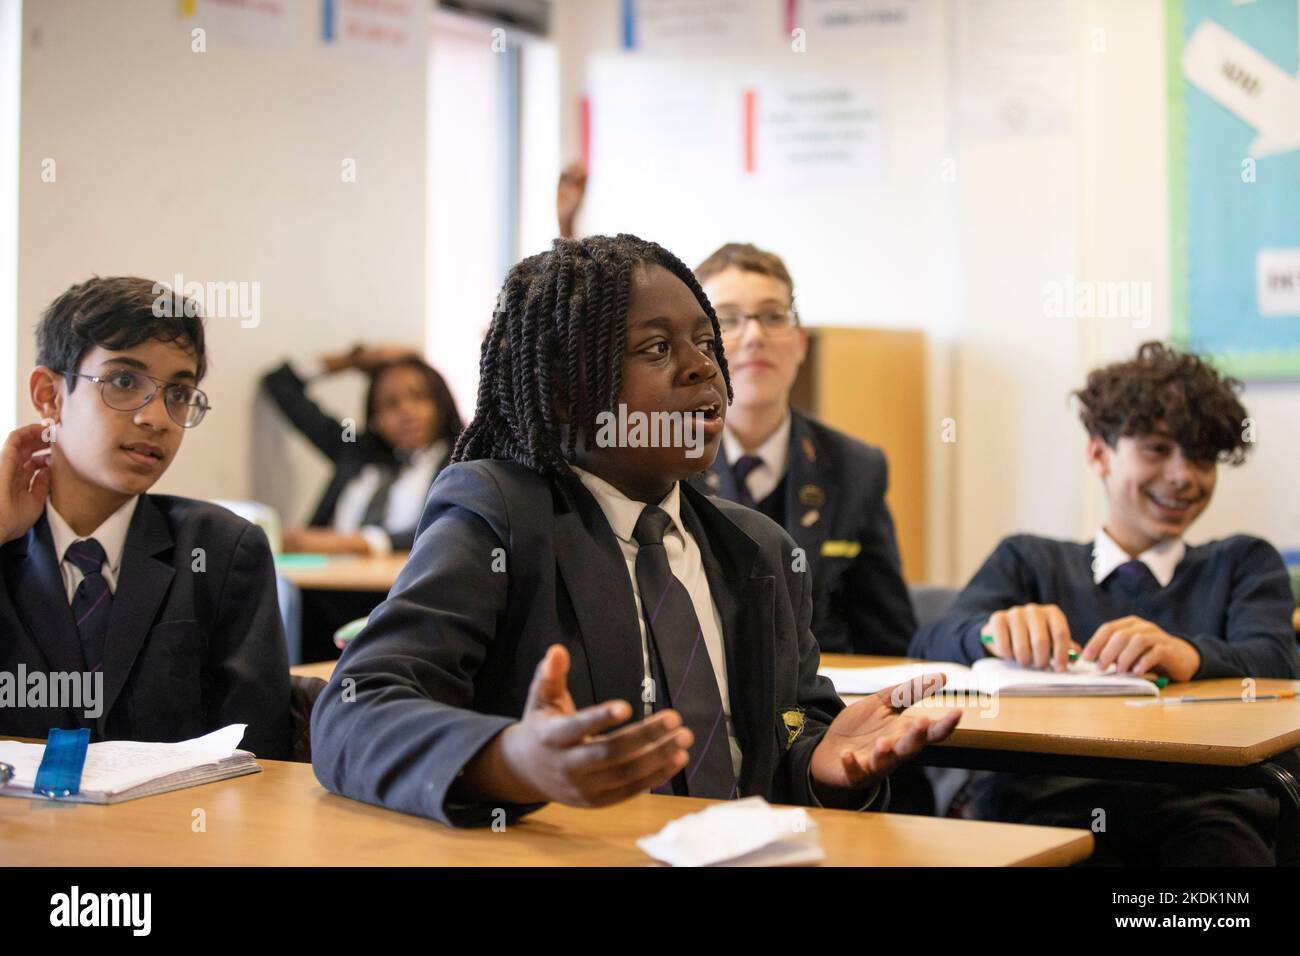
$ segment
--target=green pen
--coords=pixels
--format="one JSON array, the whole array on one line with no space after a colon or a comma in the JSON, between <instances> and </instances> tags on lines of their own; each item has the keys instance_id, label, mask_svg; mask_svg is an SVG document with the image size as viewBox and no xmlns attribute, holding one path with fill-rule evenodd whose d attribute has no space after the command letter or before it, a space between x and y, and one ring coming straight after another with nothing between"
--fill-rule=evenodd
<instances>
[{"instance_id":1,"label":"green pen","mask_svg":"<svg viewBox=\"0 0 1300 956\"><path fill-rule=\"evenodd\" d=\"M1162 676L1156 676L1152 674L1143 675L1155 684L1157 688L1162 689L1170 683L1169 678ZM991 645L994 641L994 636L987 633L981 633L980 638L982 644L987 645ZM1070 649L1068 652L1069 661L1073 663L1078 660L1079 654L1075 649Z\"/></svg>"}]
</instances>

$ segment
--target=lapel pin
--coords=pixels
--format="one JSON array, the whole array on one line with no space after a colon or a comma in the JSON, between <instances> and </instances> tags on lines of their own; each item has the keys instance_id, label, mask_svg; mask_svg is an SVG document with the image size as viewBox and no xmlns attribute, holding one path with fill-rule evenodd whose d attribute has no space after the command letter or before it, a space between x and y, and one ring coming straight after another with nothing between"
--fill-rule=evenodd
<instances>
[{"instance_id":1,"label":"lapel pin","mask_svg":"<svg viewBox=\"0 0 1300 956\"><path fill-rule=\"evenodd\" d=\"M810 527L817 522L820 516L820 512L816 508L806 512L802 517L800 522L802 527L806 528Z\"/></svg>"},{"instance_id":2,"label":"lapel pin","mask_svg":"<svg viewBox=\"0 0 1300 956\"><path fill-rule=\"evenodd\" d=\"M826 496L825 492L821 486L812 484L807 484L800 487L798 494L800 503L809 508L819 508L825 504L826 500Z\"/></svg>"},{"instance_id":3,"label":"lapel pin","mask_svg":"<svg viewBox=\"0 0 1300 956\"><path fill-rule=\"evenodd\" d=\"M806 458L810 462L816 462L816 449L810 438L804 437L801 444Z\"/></svg>"}]
</instances>

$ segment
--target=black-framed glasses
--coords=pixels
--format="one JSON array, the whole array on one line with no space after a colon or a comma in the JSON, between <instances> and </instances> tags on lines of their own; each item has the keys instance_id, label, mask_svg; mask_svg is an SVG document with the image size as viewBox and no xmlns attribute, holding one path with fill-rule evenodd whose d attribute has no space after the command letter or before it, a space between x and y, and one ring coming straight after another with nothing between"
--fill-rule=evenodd
<instances>
[{"instance_id":1,"label":"black-framed glasses","mask_svg":"<svg viewBox=\"0 0 1300 956\"><path fill-rule=\"evenodd\" d=\"M201 422L210 407L206 394L198 388L184 384L160 380L131 369L116 369L104 375L95 375L66 371L61 374L83 378L99 385L102 400L110 408L123 411L136 411L148 405L161 388L165 408L170 418L182 428L193 428Z\"/></svg>"},{"instance_id":2,"label":"black-framed glasses","mask_svg":"<svg viewBox=\"0 0 1300 956\"><path fill-rule=\"evenodd\" d=\"M717 313L719 328L724 336L732 336L740 333L749 320L757 321L764 332L770 335L777 335L789 332L796 326L798 321L797 314L792 307L783 311L771 310L756 314L745 314L737 312L722 311Z\"/></svg>"}]
</instances>

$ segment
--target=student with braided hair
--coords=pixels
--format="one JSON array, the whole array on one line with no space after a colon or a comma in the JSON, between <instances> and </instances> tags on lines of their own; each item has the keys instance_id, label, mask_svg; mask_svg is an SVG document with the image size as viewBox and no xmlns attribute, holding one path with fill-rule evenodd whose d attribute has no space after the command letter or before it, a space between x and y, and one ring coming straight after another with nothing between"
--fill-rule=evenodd
<instances>
[{"instance_id":1,"label":"student with braided hair","mask_svg":"<svg viewBox=\"0 0 1300 956\"><path fill-rule=\"evenodd\" d=\"M771 801L852 808L882 805L887 774L926 744L949 736L959 714L932 721L900 712L942 681L915 681L845 707L818 670L808 575L791 560L792 539L757 511L700 494L686 482L716 456L731 390L716 315L688 267L655 243L624 235L557 240L548 252L523 260L507 275L482 349L477 409L426 503L410 560L383 603L344 654L313 714L313 764L321 784L340 794L463 827L515 819L549 801L601 807L650 790L719 799L760 794Z\"/></svg>"}]
</instances>

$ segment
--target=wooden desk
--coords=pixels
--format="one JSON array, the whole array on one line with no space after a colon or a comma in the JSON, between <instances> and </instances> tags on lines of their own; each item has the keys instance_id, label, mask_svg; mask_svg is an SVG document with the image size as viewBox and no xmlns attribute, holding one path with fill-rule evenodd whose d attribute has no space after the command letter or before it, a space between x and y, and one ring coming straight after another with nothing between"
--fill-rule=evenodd
<instances>
[{"instance_id":1,"label":"wooden desk","mask_svg":"<svg viewBox=\"0 0 1300 956\"><path fill-rule=\"evenodd\" d=\"M1300 863L1300 706L1300 700L1210 703L1168 708L1127 706L1125 698L1077 697L1071 698L990 698L988 707L972 705L967 698L962 721L947 742L925 749L917 760L925 765L1069 776L1188 784L1209 787L1266 787L1279 796L1281 808L1278 839L1279 862ZM1241 679L1220 679L1169 685L1162 695L1241 695ZM906 659L827 654L823 666L847 667L905 663ZM1254 687L1257 695L1279 690L1300 690L1300 681L1258 679ZM935 701L912 710L926 716L939 714L960 704Z\"/></svg>"},{"instance_id":2,"label":"wooden desk","mask_svg":"<svg viewBox=\"0 0 1300 956\"><path fill-rule=\"evenodd\" d=\"M367 557L339 556L331 557L322 567L278 568L276 573L304 590L325 590L378 592L387 593L407 560L408 552L400 552L384 557Z\"/></svg>"},{"instance_id":3,"label":"wooden desk","mask_svg":"<svg viewBox=\"0 0 1300 956\"><path fill-rule=\"evenodd\" d=\"M594 810L551 805L500 833L484 830L454 830L437 823L345 799L321 789L308 765L264 760L262 773L110 806L64 804L0 797L0 837L6 865L311 866L635 866L653 863L635 844L636 838L654 833L675 817L704 808L708 801L646 794L614 807ZM1089 831L813 809L827 856L825 866L966 866L1065 865L1088 857L1094 841ZM206 811L206 833L191 832L193 809Z\"/></svg>"},{"instance_id":4,"label":"wooden desk","mask_svg":"<svg viewBox=\"0 0 1300 956\"><path fill-rule=\"evenodd\" d=\"M317 677L328 682L337 663L336 659L306 664L295 665L290 668L291 674L306 677Z\"/></svg>"}]
</instances>

